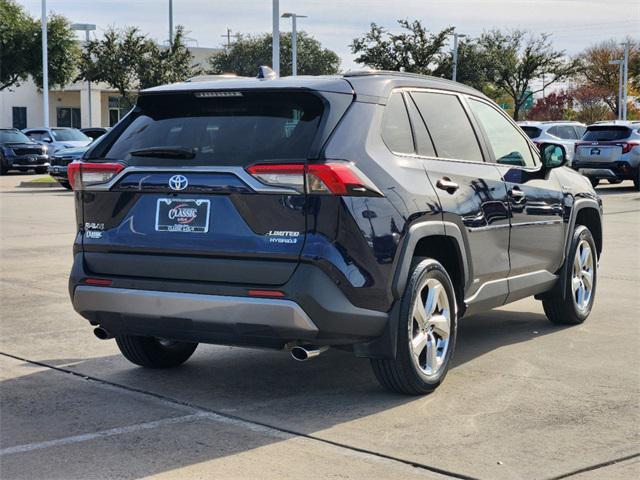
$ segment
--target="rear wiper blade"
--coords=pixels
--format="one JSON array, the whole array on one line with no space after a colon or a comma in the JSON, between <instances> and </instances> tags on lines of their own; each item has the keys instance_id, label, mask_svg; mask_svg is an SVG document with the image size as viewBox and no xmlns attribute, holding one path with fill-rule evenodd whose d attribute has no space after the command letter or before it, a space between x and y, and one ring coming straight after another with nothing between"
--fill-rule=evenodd
<instances>
[{"instance_id":1,"label":"rear wiper blade","mask_svg":"<svg viewBox=\"0 0 640 480\"><path fill-rule=\"evenodd\" d=\"M195 157L195 153L192 148L182 147L159 146L157 147L149 147L130 151L128 155L135 156L144 156L166 158L178 158L191 159Z\"/></svg>"}]
</instances>

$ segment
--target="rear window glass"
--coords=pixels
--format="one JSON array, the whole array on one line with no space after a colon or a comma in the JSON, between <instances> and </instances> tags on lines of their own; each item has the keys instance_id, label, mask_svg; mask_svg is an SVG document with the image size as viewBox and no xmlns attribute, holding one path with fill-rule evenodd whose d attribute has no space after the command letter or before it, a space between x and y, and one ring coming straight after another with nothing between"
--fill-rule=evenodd
<instances>
[{"instance_id":1,"label":"rear window glass","mask_svg":"<svg viewBox=\"0 0 640 480\"><path fill-rule=\"evenodd\" d=\"M529 138L532 139L537 138L541 133L541 129L539 128L527 126L521 126L522 130L526 133Z\"/></svg>"},{"instance_id":2,"label":"rear window glass","mask_svg":"<svg viewBox=\"0 0 640 480\"><path fill-rule=\"evenodd\" d=\"M55 141L89 141L92 139L80 131L75 129L52 129L51 132Z\"/></svg>"},{"instance_id":3,"label":"rear window glass","mask_svg":"<svg viewBox=\"0 0 640 480\"><path fill-rule=\"evenodd\" d=\"M306 159L317 130L323 111L322 101L314 94L295 92L265 93L261 92L233 92L235 96L211 97L191 92L187 94L149 95L140 97L137 106L117 130L115 139L108 139L104 148L92 152L91 157L103 157L112 160L123 160L132 165L151 165L161 163L178 163L188 165L214 165L243 166L264 160ZM163 156L161 160L151 155L129 155L135 151L156 148L189 150L192 158Z\"/></svg>"},{"instance_id":4,"label":"rear window glass","mask_svg":"<svg viewBox=\"0 0 640 480\"><path fill-rule=\"evenodd\" d=\"M621 126L591 126L593 127L588 127L583 139L587 141L613 141L625 139L630 135L631 131L629 128Z\"/></svg>"}]
</instances>

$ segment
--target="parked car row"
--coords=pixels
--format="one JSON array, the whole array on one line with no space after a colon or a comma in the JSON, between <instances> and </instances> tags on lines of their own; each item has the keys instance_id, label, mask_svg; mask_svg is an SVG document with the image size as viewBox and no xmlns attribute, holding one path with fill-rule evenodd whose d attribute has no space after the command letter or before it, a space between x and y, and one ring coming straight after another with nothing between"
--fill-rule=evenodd
<instances>
[{"instance_id":1,"label":"parked car row","mask_svg":"<svg viewBox=\"0 0 640 480\"><path fill-rule=\"evenodd\" d=\"M549 144L560 146L563 150L567 158L569 166L588 177L594 187L598 185L601 180L605 179L610 183L616 184L626 180L632 180L637 190L640 190L640 121L603 121L587 126L578 122L562 121L534 122L530 120L517 123L536 145Z\"/></svg>"},{"instance_id":2,"label":"parked car row","mask_svg":"<svg viewBox=\"0 0 640 480\"><path fill-rule=\"evenodd\" d=\"M67 165L72 161L81 157L92 142L99 138L107 132L108 128L98 127L79 129L60 127L51 128L32 128L23 130L13 129L0 129L0 176L11 170L25 171L34 170L38 173L44 173L48 172L64 187L70 189L66 173Z\"/></svg>"}]
</instances>

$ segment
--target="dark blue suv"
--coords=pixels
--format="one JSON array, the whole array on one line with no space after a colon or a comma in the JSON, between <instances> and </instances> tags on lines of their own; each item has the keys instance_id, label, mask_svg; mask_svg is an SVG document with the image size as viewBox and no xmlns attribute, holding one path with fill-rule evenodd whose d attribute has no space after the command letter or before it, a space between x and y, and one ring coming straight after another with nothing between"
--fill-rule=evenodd
<instances>
[{"instance_id":1,"label":"dark blue suv","mask_svg":"<svg viewBox=\"0 0 640 480\"><path fill-rule=\"evenodd\" d=\"M601 203L586 178L565 167L562 148L542 144L540 153L523 132L490 100L471 88L445 80L391 72L358 72L341 76L195 81L143 90L134 109L80 160L69 165L69 177L76 193L77 236L69 288L74 308L94 326L99 339L114 338L126 359L150 368L175 367L188 359L199 343L265 347L287 350L298 360L306 360L333 346L371 359L375 374L386 388L411 395L429 392L441 383L450 365L456 341L457 323L461 317L534 295L541 300L551 322L577 325L588 317L595 298L597 263L602 248Z\"/></svg>"}]
</instances>

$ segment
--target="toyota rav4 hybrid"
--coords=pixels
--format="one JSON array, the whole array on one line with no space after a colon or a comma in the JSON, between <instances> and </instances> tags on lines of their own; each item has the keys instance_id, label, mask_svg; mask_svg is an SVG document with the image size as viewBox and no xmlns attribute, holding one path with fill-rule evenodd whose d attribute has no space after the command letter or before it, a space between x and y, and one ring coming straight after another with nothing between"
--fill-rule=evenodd
<instances>
[{"instance_id":1,"label":"toyota rav4 hybrid","mask_svg":"<svg viewBox=\"0 0 640 480\"><path fill-rule=\"evenodd\" d=\"M114 338L123 355L133 363L150 368L174 367L186 361L200 343L283 349L303 361L333 346L370 359L377 379L388 389L408 394L425 394L440 385L451 365L460 318L533 295L540 300L551 323L579 324L589 316L596 295L598 259L602 250L601 203L585 176L563 166L563 151L555 145L542 145L540 151L502 110L476 90L446 80L393 72L357 72L340 76L194 81L143 90L134 109L80 160L70 164L69 177L75 190L78 229L69 288L74 308L94 326L99 339Z\"/></svg>"},{"instance_id":2,"label":"toyota rav4 hybrid","mask_svg":"<svg viewBox=\"0 0 640 480\"><path fill-rule=\"evenodd\" d=\"M610 122L602 122L589 126L581 141L575 144L575 158L572 167L589 178L594 188L603 179L607 179L611 183L619 183L625 180L633 180L636 190L640 190L640 122L627 122L614 121Z\"/></svg>"}]
</instances>

